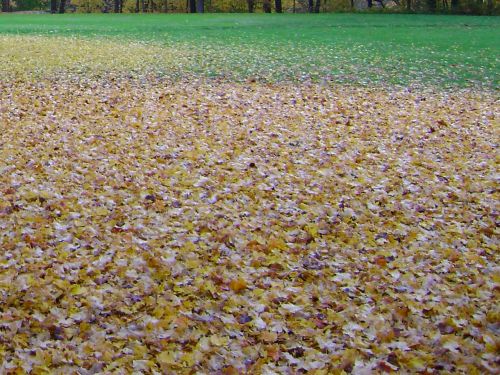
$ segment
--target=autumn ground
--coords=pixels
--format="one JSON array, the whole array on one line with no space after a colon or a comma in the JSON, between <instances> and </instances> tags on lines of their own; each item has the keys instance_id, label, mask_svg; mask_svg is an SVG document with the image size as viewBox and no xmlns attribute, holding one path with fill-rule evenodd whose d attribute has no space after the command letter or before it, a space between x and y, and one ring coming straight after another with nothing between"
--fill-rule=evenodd
<instances>
[{"instance_id":1,"label":"autumn ground","mask_svg":"<svg viewBox=\"0 0 500 375\"><path fill-rule=\"evenodd\" d=\"M463 42L441 49L432 44L413 51L397 66L373 37L369 45L352 39L348 53L334 43L288 44L274 39L275 54L259 45L218 44L214 38L197 45L195 39L160 42L142 37L118 39L79 35L70 18L56 18L53 24L72 35L46 36L52 25L42 22L22 35L12 18L9 32L0 28L0 194L0 373L66 374L125 373L325 374L330 373L497 373L499 369L498 162L498 47L483 40L478 19L467 18L473 26ZM405 34L390 42L403 57ZM468 59L467 43L477 46L477 53ZM426 57L440 63L439 68L422 64ZM439 18L419 19L425 27ZM369 55L378 63L365 67Z\"/></svg>"}]
</instances>

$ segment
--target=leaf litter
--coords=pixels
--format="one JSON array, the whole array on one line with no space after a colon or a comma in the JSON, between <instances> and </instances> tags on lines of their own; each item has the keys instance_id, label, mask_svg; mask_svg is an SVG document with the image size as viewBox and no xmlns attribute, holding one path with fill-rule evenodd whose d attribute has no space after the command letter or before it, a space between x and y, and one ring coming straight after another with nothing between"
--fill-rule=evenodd
<instances>
[{"instance_id":1,"label":"leaf litter","mask_svg":"<svg viewBox=\"0 0 500 375\"><path fill-rule=\"evenodd\" d=\"M137 78L112 74L101 77L63 76L58 79L5 79L0 84L0 373L267 373L373 373L396 372L495 373L498 369L499 322L498 211L498 99L494 91L385 88L306 83L235 82L226 80Z\"/></svg>"}]
</instances>

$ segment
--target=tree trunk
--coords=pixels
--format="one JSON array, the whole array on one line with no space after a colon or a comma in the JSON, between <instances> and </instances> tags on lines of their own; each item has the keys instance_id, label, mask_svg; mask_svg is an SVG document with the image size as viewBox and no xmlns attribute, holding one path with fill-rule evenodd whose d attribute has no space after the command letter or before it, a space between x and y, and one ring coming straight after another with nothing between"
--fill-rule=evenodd
<instances>
[{"instance_id":1,"label":"tree trunk","mask_svg":"<svg viewBox=\"0 0 500 375\"><path fill-rule=\"evenodd\" d=\"M406 5L408 13L409 12L411 12L411 0L406 0Z\"/></svg>"},{"instance_id":2,"label":"tree trunk","mask_svg":"<svg viewBox=\"0 0 500 375\"><path fill-rule=\"evenodd\" d=\"M263 0L263 11L266 13L271 13L271 5L270 0Z\"/></svg>"},{"instance_id":3,"label":"tree trunk","mask_svg":"<svg viewBox=\"0 0 500 375\"><path fill-rule=\"evenodd\" d=\"M319 13L320 10L321 0L316 0L314 11L315 13Z\"/></svg>"},{"instance_id":4,"label":"tree trunk","mask_svg":"<svg viewBox=\"0 0 500 375\"><path fill-rule=\"evenodd\" d=\"M456 12L458 10L459 2L458 0L451 0L451 7L452 11Z\"/></svg>"},{"instance_id":5,"label":"tree trunk","mask_svg":"<svg viewBox=\"0 0 500 375\"><path fill-rule=\"evenodd\" d=\"M135 13L139 13L140 7L140 1L138 0L136 0L135 11Z\"/></svg>"},{"instance_id":6,"label":"tree trunk","mask_svg":"<svg viewBox=\"0 0 500 375\"><path fill-rule=\"evenodd\" d=\"M53 14L57 13L57 0L51 0L50 3L50 12Z\"/></svg>"},{"instance_id":7,"label":"tree trunk","mask_svg":"<svg viewBox=\"0 0 500 375\"><path fill-rule=\"evenodd\" d=\"M61 0L59 6L59 13L64 15L65 11L66 0Z\"/></svg>"},{"instance_id":8,"label":"tree trunk","mask_svg":"<svg viewBox=\"0 0 500 375\"><path fill-rule=\"evenodd\" d=\"M189 12L192 13L196 13L196 0L189 0Z\"/></svg>"},{"instance_id":9,"label":"tree trunk","mask_svg":"<svg viewBox=\"0 0 500 375\"><path fill-rule=\"evenodd\" d=\"M255 4L254 0L247 0L248 10L249 13L254 13L254 8Z\"/></svg>"},{"instance_id":10,"label":"tree trunk","mask_svg":"<svg viewBox=\"0 0 500 375\"><path fill-rule=\"evenodd\" d=\"M281 13L283 12L282 7L282 0L275 0L275 9L276 13Z\"/></svg>"},{"instance_id":11,"label":"tree trunk","mask_svg":"<svg viewBox=\"0 0 500 375\"><path fill-rule=\"evenodd\" d=\"M9 12L10 8L10 1L8 0L2 0L2 12Z\"/></svg>"},{"instance_id":12,"label":"tree trunk","mask_svg":"<svg viewBox=\"0 0 500 375\"><path fill-rule=\"evenodd\" d=\"M314 4L313 1L315 0L308 0L308 12L311 13L312 13L314 8Z\"/></svg>"},{"instance_id":13,"label":"tree trunk","mask_svg":"<svg viewBox=\"0 0 500 375\"><path fill-rule=\"evenodd\" d=\"M368 8L372 8L373 5L373 1L371 0L367 0L367 4Z\"/></svg>"},{"instance_id":14,"label":"tree trunk","mask_svg":"<svg viewBox=\"0 0 500 375\"><path fill-rule=\"evenodd\" d=\"M120 0L114 0L114 13L119 13L120 9Z\"/></svg>"},{"instance_id":15,"label":"tree trunk","mask_svg":"<svg viewBox=\"0 0 500 375\"><path fill-rule=\"evenodd\" d=\"M204 0L196 0L196 9L197 13L204 13Z\"/></svg>"},{"instance_id":16,"label":"tree trunk","mask_svg":"<svg viewBox=\"0 0 500 375\"><path fill-rule=\"evenodd\" d=\"M427 2L428 10L433 13L436 11L436 5L437 7L436 0L427 0Z\"/></svg>"},{"instance_id":17,"label":"tree trunk","mask_svg":"<svg viewBox=\"0 0 500 375\"><path fill-rule=\"evenodd\" d=\"M489 15L493 15L493 0L488 0L487 3L487 14Z\"/></svg>"},{"instance_id":18,"label":"tree trunk","mask_svg":"<svg viewBox=\"0 0 500 375\"><path fill-rule=\"evenodd\" d=\"M168 0L163 0L163 11L164 13L168 13Z\"/></svg>"}]
</instances>

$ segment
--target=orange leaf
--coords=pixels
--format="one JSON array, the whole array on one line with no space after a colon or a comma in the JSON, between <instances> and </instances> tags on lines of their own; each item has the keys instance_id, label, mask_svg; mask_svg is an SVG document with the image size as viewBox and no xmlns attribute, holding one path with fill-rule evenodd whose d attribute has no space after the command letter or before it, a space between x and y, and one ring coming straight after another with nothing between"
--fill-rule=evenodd
<instances>
[{"instance_id":1,"label":"orange leaf","mask_svg":"<svg viewBox=\"0 0 500 375\"><path fill-rule=\"evenodd\" d=\"M246 281L240 278L238 279L232 279L229 285L230 289L237 293L247 288L247 284Z\"/></svg>"}]
</instances>

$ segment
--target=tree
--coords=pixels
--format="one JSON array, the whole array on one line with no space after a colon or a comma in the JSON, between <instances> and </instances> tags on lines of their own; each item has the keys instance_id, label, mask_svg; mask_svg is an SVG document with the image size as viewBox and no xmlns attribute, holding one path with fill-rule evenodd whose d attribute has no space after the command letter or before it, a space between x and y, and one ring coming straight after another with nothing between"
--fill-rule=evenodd
<instances>
[{"instance_id":1,"label":"tree","mask_svg":"<svg viewBox=\"0 0 500 375\"><path fill-rule=\"evenodd\" d=\"M451 0L451 8L455 13L458 10L459 2L458 0Z\"/></svg>"},{"instance_id":2,"label":"tree","mask_svg":"<svg viewBox=\"0 0 500 375\"><path fill-rule=\"evenodd\" d=\"M204 0L196 0L196 9L197 13L204 13Z\"/></svg>"},{"instance_id":3,"label":"tree","mask_svg":"<svg viewBox=\"0 0 500 375\"><path fill-rule=\"evenodd\" d=\"M253 13L254 12L255 2L254 0L247 0L248 10L249 13Z\"/></svg>"},{"instance_id":4,"label":"tree","mask_svg":"<svg viewBox=\"0 0 500 375\"><path fill-rule=\"evenodd\" d=\"M16 10L19 11L28 11L38 9L43 9L47 5L47 1L45 0L17 0L15 1L16 5Z\"/></svg>"},{"instance_id":5,"label":"tree","mask_svg":"<svg viewBox=\"0 0 500 375\"><path fill-rule=\"evenodd\" d=\"M436 10L437 5L437 1L435 0L427 0L427 6L429 11L431 12L435 12Z\"/></svg>"},{"instance_id":6,"label":"tree","mask_svg":"<svg viewBox=\"0 0 500 375\"><path fill-rule=\"evenodd\" d=\"M271 13L271 5L270 0L263 0L263 11L266 13Z\"/></svg>"},{"instance_id":7,"label":"tree","mask_svg":"<svg viewBox=\"0 0 500 375\"><path fill-rule=\"evenodd\" d=\"M487 0L487 14L492 15L493 15L493 11L494 7L493 4L493 0Z\"/></svg>"},{"instance_id":8,"label":"tree","mask_svg":"<svg viewBox=\"0 0 500 375\"><path fill-rule=\"evenodd\" d=\"M282 0L275 0L275 9L276 13L282 13Z\"/></svg>"},{"instance_id":9,"label":"tree","mask_svg":"<svg viewBox=\"0 0 500 375\"><path fill-rule=\"evenodd\" d=\"M196 0L188 0L189 9L189 13L196 13Z\"/></svg>"},{"instance_id":10,"label":"tree","mask_svg":"<svg viewBox=\"0 0 500 375\"><path fill-rule=\"evenodd\" d=\"M61 0L59 6L59 13L64 15L65 11L66 0Z\"/></svg>"},{"instance_id":11,"label":"tree","mask_svg":"<svg viewBox=\"0 0 500 375\"><path fill-rule=\"evenodd\" d=\"M10 7L10 0L2 0L2 12L9 12L11 10Z\"/></svg>"},{"instance_id":12,"label":"tree","mask_svg":"<svg viewBox=\"0 0 500 375\"><path fill-rule=\"evenodd\" d=\"M373 6L373 1L371 0L367 0L367 4L368 8L372 8Z\"/></svg>"},{"instance_id":13,"label":"tree","mask_svg":"<svg viewBox=\"0 0 500 375\"><path fill-rule=\"evenodd\" d=\"M57 12L57 0L50 0L50 11L53 15L54 14Z\"/></svg>"},{"instance_id":14,"label":"tree","mask_svg":"<svg viewBox=\"0 0 500 375\"><path fill-rule=\"evenodd\" d=\"M314 11L315 13L319 13L320 10L321 0L316 0L315 7L314 6Z\"/></svg>"},{"instance_id":15,"label":"tree","mask_svg":"<svg viewBox=\"0 0 500 375\"><path fill-rule=\"evenodd\" d=\"M121 13L122 5L122 0L114 0L114 13Z\"/></svg>"}]
</instances>

